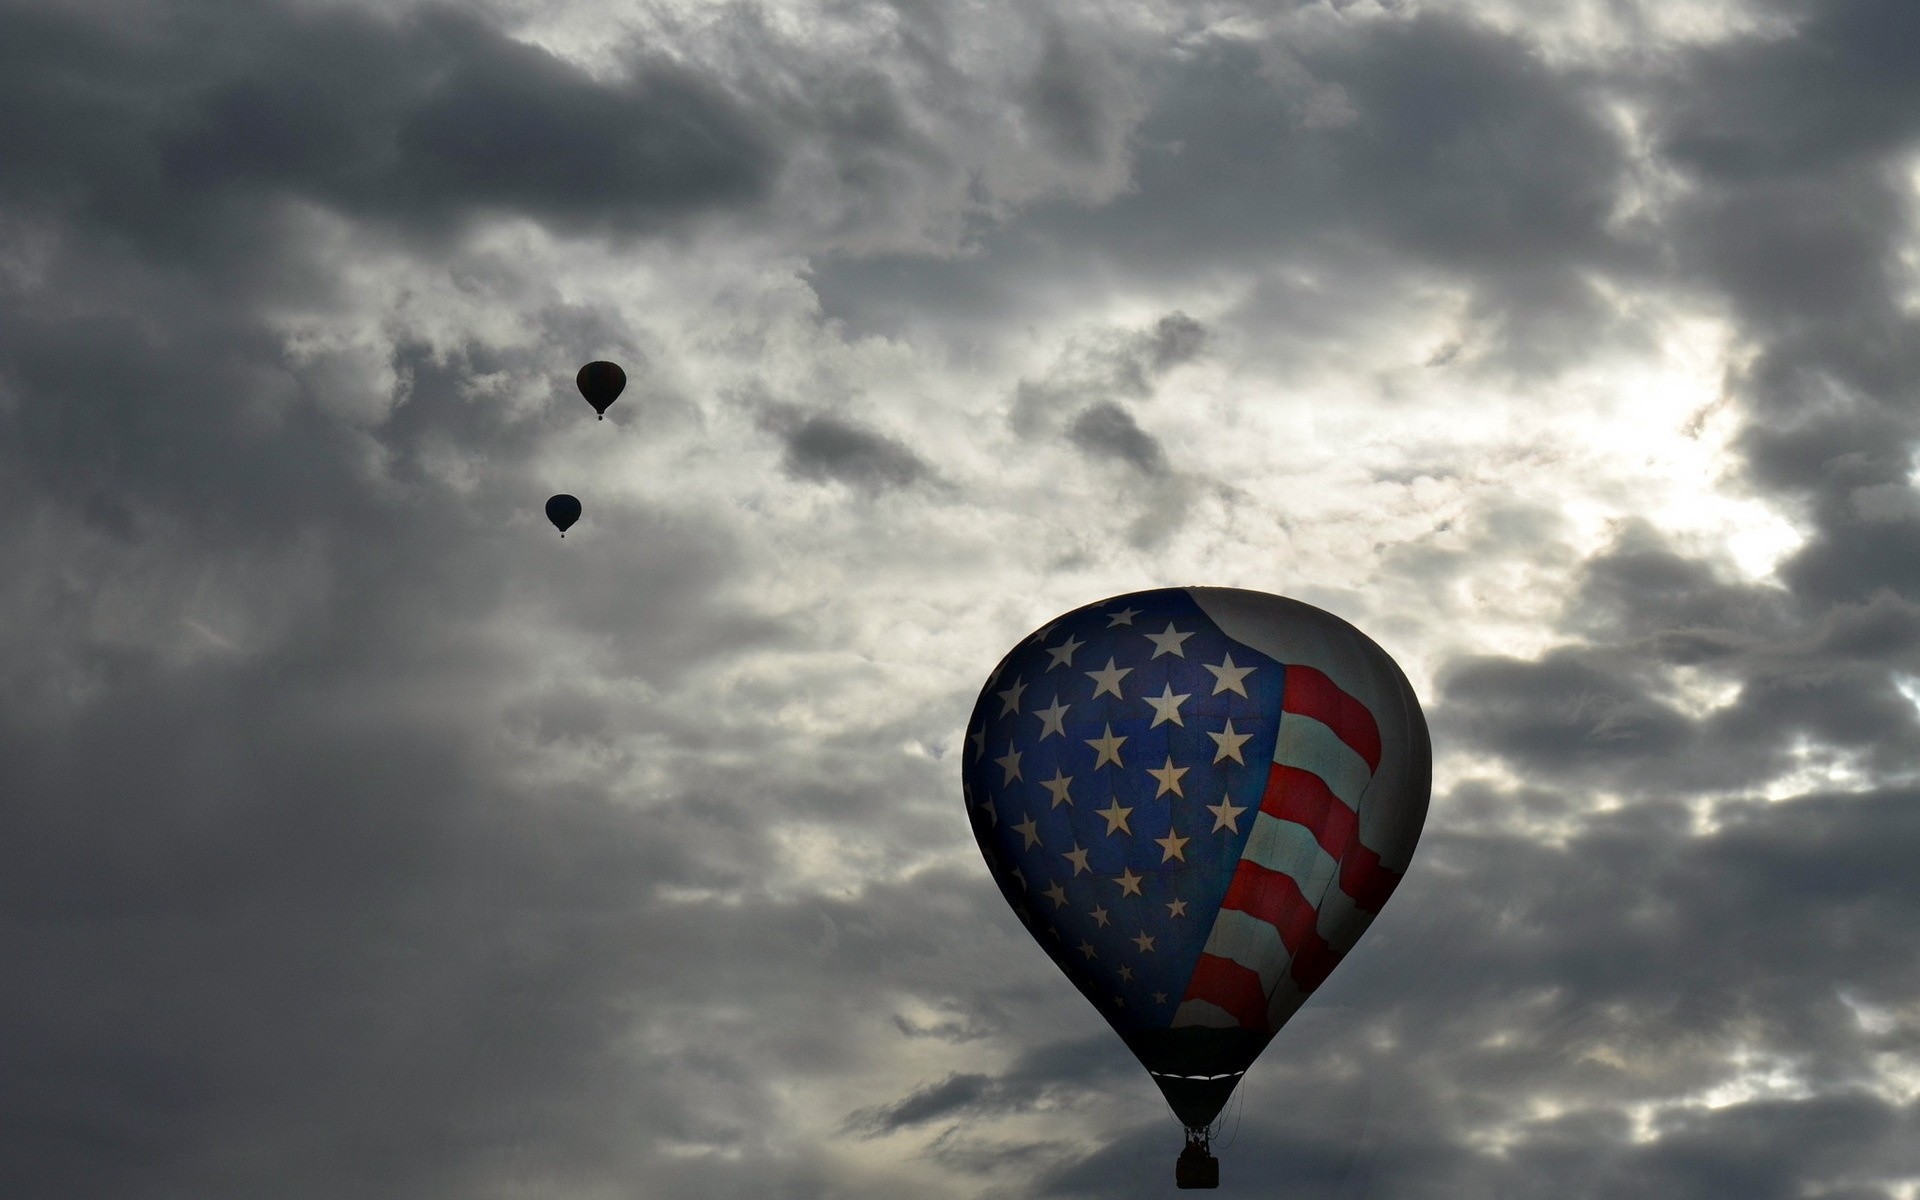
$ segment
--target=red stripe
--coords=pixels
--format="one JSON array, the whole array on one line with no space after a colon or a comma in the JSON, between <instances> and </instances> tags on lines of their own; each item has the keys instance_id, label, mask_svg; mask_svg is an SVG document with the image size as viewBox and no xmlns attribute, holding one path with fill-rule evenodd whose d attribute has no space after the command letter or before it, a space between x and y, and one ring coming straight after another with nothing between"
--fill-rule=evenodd
<instances>
[{"instance_id":1,"label":"red stripe","mask_svg":"<svg viewBox=\"0 0 1920 1200\"><path fill-rule=\"evenodd\" d=\"M1351 809L1333 793L1319 776L1299 768L1276 763L1270 766L1269 776L1260 811L1279 819L1295 822L1308 828L1321 846L1336 862L1341 861L1358 837L1357 817Z\"/></svg>"},{"instance_id":2,"label":"red stripe","mask_svg":"<svg viewBox=\"0 0 1920 1200\"><path fill-rule=\"evenodd\" d=\"M1356 839L1341 860L1339 886L1364 911L1378 913L1400 882L1401 873L1383 865L1378 855Z\"/></svg>"},{"instance_id":3,"label":"red stripe","mask_svg":"<svg viewBox=\"0 0 1920 1200\"><path fill-rule=\"evenodd\" d=\"M1289 974L1305 992L1314 991L1344 956L1332 948L1317 931L1318 912L1303 896L1293 878L1242 859L1221 907L1235 909L1274 926L1291 956Z\"/></svg>"},{"instance_id":4,"label":"red stripe","mask_svg":"<svg viewBox=\"0 0 1920 1200\"><path fill-rule=\"evenodd\" d=\"M1277 929L1284 944L1290 952L1295 952L1306 939L1313 936L1317 913L1291 877L1243 859L1239 864L1221 907L1240 911Z\"/></svg>"},{"instance_id":5,"label":"red stripe","mask_svg":"<svg viewBox=\"0 0 1920 1200\"><path fill-rule=\"evenodd\" d=\"M1268 785L1263 795L1261 811L1277 818L1297 822L1313 832L1319 845L1340 863L1339 886L1363 910L1377 914L1400 882L1401 873L1382 865L1378 855L1359 840L1357 818L1321 779L1310 772L1276 763L1270 766Z\"/></svg>"},{"instance_id":6,"label":"red stripe","mask_svg":"<svg viewBox=\"0 0 1920 1200\"><path fill-rule=\"evenodd\" d=\"M1267 1025L1267 999L1258 974L1230 959L1203 953L1199 959L1183 1000L1199 1000L1214 1004L1229 1013L1242 1026L1263 1032Z\"/></svg>"},{"instance_id":7,"label":"red stripe","mask_svg":"<svg viewBox=\"0 0 1920 1200\"><path fill-rule=\"evenodd\" d=\"M1325 674L1311 667L1287 665L1282 702L1283 711L1310 717L1328 726L1342 741L1361 755L1371 770L1378 770L1381 754L1381 740L1377 724L1369 709L1360 701L1342 690Z\"/></svg>"}]
</instances>

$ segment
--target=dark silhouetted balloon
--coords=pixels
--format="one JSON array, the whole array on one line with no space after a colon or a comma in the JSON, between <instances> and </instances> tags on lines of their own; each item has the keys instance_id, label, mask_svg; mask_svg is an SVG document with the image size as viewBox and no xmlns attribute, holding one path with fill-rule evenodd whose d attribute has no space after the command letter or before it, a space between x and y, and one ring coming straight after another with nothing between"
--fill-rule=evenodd
<instances>
[{"instance_id":1,"label":"dark silhouetted balloon","mask_svg":"<svg viewBox=\"0 0 1920 1200\"><path fill-rule=\"evenodd\" d=\"M582 514L582 505L578 499L568 494L559 494L548 498L545 507L545 513L550 521L564 537L565 531L575 524Z\"/></svg>"},{"instance_id":2,"label":"dark silhouetted balloon","mask_svg":"<svg viewBox=\"0 0 1920 1200\"><path fill-rule=\"evenodd\" d=\"M1023 640L998 665L974 707L963 757L963 790L976 839L1004 896L1038 943L1112 1026L1151 1075L1189 1134L1175 1177L1180 1187L1218 1186L1210 1133L1226 1101L1260 1051L1348 952L1393 891L1411 859L1428 807L1432 756L1422 709L1401 670L1381 648L1341 618L1299 601L1251 590L1194 587L1133 593L1076 609Z\"/></svg>"},{"instance_id":3,"label":"dark silhouetted balloon","mask_svg":"<svg viewBox=\"0 0 1920 1200\"><path fill-rule=\"evenodd\" d=\"M603 420L606 409L620 396L628 381L624 372L617 364L606 361L595 361L582 366L576 377L576 383L581 393Z\"/></svg>"}]
</instances>

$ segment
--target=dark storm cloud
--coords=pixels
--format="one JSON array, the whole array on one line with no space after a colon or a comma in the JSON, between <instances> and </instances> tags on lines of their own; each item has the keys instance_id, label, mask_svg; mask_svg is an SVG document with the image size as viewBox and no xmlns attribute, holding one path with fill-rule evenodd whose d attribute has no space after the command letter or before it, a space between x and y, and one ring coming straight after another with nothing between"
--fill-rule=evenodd
<instances>
[{"instance_id":1,"label":"dark storm cloud","mask_svg":"<svg viewBox=\"0 0 1920 1200\"><path fill-rule=\"evenodd\" d=\"M1794 620L1790 595L1772 586L1731 583L1710 564L1676 553L1644 526L1629 526L1610 550L1585 563L1565 621L1590 639L1532 659L1495 656L1455 659L1440 672L1435 720L1454 743L1489 749L1533 773L1562 779L1578 776L1670 794L1751 786L1786 769L1801 740L1861 754L1874 771L1897 772L1920 764L1915 706L1897 687L1892 672L1915 667L1914 609L1886 593L1870 605L1840 607L1817 625ZM1669 673L1674 666L1698 667L1734 694L1707 714L1689 715Z\"/></svg>"},{"instance_id":2,"label":"dark storm cloud","mask_svg":"<svg viewBox=\"0 0 1920 1200\"><path fill-rule=\"evenodd\" d=\"M1103 155L1112 136L1113 106L1105 101L1098 65L1076 51L1064 30L1055 24L1047 30L1044 53L1022 96L1022 109L1050 149L1068 159L1095 162Z\"/></svg>"},{"instance_id":3,"label":"dark storm cloud","mask_svg":"<svg viewBox=\"0 0 1920 1200\"><path fill-rule=\"evenodd\" d=\"M1097 403L1081 411L1068 426L1067 437L1077 446L1091 455L1119 460L1149 477L1164 475L1168 470L1166 455L1159 441L1140 427L1130 412L1112 401Z\"/></svg>"},{"instance_id":4,"label":"dark storm cloud","mask_svg":"<svg viewBox=\"0 0 1920 1200\"><path fill-rule=\"evenodd\" d=\"M782 468L793 478L814 482L836 481L870 493L907 487L932 476L930 465L904 443L835 415L823 413L806 414L789 406L769 406L761 424L778 435L783 444Z\"/></svg>"},{"instance_id":5,"label":"dark storm cloud","mask_svg":"<svg viewBox=\"0 0 1920 1200\"><path fill-rule=\"evenodd\" d=\"M234 669L123 671L105 699L47 734L7 721L7 956L31 986L8 989L5 1188L14 1193L98 1196L269 1189L319 1197L355 1187L422 1195L528 1134L525 1096L567 1106L607 1088L602 1033L634 960L601 941L627 922L626 880L695 880L702 875L603 802L551 794L537 807L501 791L487 762L430 694L487 676L471 644L425 647L415 626L386 655L388 675L364 660L368 630L360 623L342 638ZM283 1147L266 1170L222 1163L222 1146L261 1137ZM589 933L574 912L602 912L602 931Z\"/></svg>"},{"instance_id":6,"label":"dark storm cloud","mask_svg":"<svg viewBox=\"0 0 1920 1200\"><path fill-rule=\"evenodd\" d=\"M765 130L721 86L666 61L632 63L624 80L605 83L458 10L429 7L390 20L349 9L310 10L264 5L235 9L182 4L112 21L78 8L7 5L0 17L0 151L10 163L0 193L33 210L66 212L155 248L204 247L228 235L234 219L260 219L255 207L278 198L298 199L411 228L437 229L476 213L513 211L564 228L647 229L676 216L751 202L767 192L779 158Z\"/></svg>"},{"instance_id":7,"label":"dark storm cloud","mask_svg":"<svg viewBox=\"0 0 1920 1200\"><path fill-rule=\"evenodd\" d=\"M1140 429L1132 414L1118 402L1123 399L1144 400L1152 396L1168 372L1201 356L1209 337L1206 327L1183 312L1173 311L1145 329L1100 330L1065 347L1056 362L1043 375L1018 382L1007 420L1014 431L1024 436L1056 432L1067 421L1066 435L1083 449L1128 461L1151 474L1164 468L1164 452L1157 441Z\"/></svg>"},{"instance_id":8,"label":"dark storm cloud","mask_svg":"<svg viewBox=\"0 0 1920 1200\"><path fill-rule=\"evenodd\" d=\"M1150 402L1170 372L1203 356L1211 335L1203 324L1177 309L1143 329L1098 329L1070 341L1046 371L1017 382L1007 414L1008 427L1019 437L1034 439L1060 438L1098 466L1116 468L1128 482L1121 501L1139 511L1127 530L1128 542L1143 549L1161 546L1184 525L1201 482L1175 469L1160 439L1143 427L1127 401Z\"/></svg>"},{"instance_id":9,"label":"dark storm cloud","mask_svg":"<svg viewBox=\"0 0 1920 1200\"><path fill-rule=\"evenodd\" d=\"M1165 316L1155 323L1146 346L1148 369L1156 375L1176 366L1192 361L1199 356L1207 342L1208 334L1203 324L1184 313L1176 311Z\"/></svg>"},{"instance_id":10,"label":"dark storm cloud","mask_svg":"<svg viewBox=\"0 0 1920 1200\"><path fill-rule=\"evenodd\" d=\"M1459 723L1456 739L1475 741L1530 768L1564 773L1586 760L1599 758L1608 771L1617 771L1625 760L1666 762L1687 738L1690 723L1680 714L1647 695L1644 686L1582 653L1558 652L1538 661L1495 658L1455 660L1440 682L1448 721Z\"/></svg>"},{"instance_id":11,"label":"dark storm cloud","mask_svg":"<svg viewBox=\"0 0 1920 1200\"><path fill-rule=\"evenodd\" d=\"M1154 73L1157 100L1132 133L1136 167L1131 187L1094 211L1064 204L1037 206L1030 217L977 238L978 253L940 261L897 256L826 262L813 277L827 311L877 329L895 330L908 312L968 321L995 311L1033 311L1076 299L1073 283L1116 269L1162 289L1238 267L1259 278L1284 265L1315 277L1302 292L1287 277L1267 278L1238 316L1265 338L1345 336L1368 307L1390 302L1406 266L1419 263L1470 290L1483 354L1504 348L1532 361L1590 341L1609 319L1585 279L1596 268L1635 274L1652 267L1654 248L1613 228L1612 216L1632 178L1626 145L1597 108L1601 81L1554 72L1523 39L1453 16L1430 12L1404 20L1365 22L1264 48L1228 38L1207 38ZM1261 54L1269 48L1290 58L1295 70L1277 77ZM1331 87L1346 99L1332 116L1312 106Z\"/></svg>"},{"instance_id":12,"label":"dark storm cloud","mask_svg":"<svg viewBox=\"0 0 1920 1200\"><path fill-rule=\"evenodd\" d=\"M885 1134L974 1108L988 1091L991 1082L986 1075L955 1073L883 1108L863 1111L849 1119L848 1126L871 1135Z\"/></svg>"},{"instance_id":13,"label":"dark storm cloud","mask_svg":"<svg viewBox=\"0 0 1920 1200\"><path fill-rule=\"evenodd\" d=\"M1578 590L1567 607L1569 622L1589 635L1610 643L1632 645L1659 661L1679 665L1705 664L1755 648L1792 632L1789 596L1778 588L1733 582L1716 566L1678 552L1648 525L1634 520L1621 529L1614 543L1583 565Z\"/></svg>"},{"instance_id":14,"label":"dark storm cloud","mask_svg":"<svg viewBox=\"0 0 1920 1200\"><path fill-rule=\"evenodd\" d=\"M601 665L647 692L792 632L714 596L741 567L723 523L589 494L582 546L597 533L630 551L579 555L535 524L548 479L536 449L586 410L569 390L572 366L613 342L597 318L542 294L518 314L542 348L396 340L295 352L270 318L284 309L339 316L339 270L283 200L319 205L355 221L370 254L385 230L449 232L475 214L517 213L562 229L630 231L752 203L779 165L757 125L718 83L658 62L605 84L470 17L438 9L389 21L354 13L177 6L107 20L42 5L0 9L0 197L11 242L0 284L0 547L9 562L0 635L0 946L19 982L0 1002L0 1191L19 1196L482 1195L512 1177L620 1180L664 1141L735 1147L766 1179L808 1172L755 1135L773 1119L763 1081L699 1044L616 1052L647 982L690 981L699 952L647 932L690 928L658 893L759 887L775 853L755 812L695 787L638 806L613 803L603 774L527 784L527 759L615 762L630 720L689 754L716 737L713 722L585 697L573 679L536 687L543 655L503 643L503 619L535 632L537 646L608 643ZM531 415L474 397L480 380L551 381L558 403ZM784 925L790 906L765 901L761 924L808 961L819 930ZM701 990L715 1007L737 985L723 953ZM751 920L711 944L756 946ZM819 1053L791 1036L769 1062ZM739 795L766 795L786 785L738 778ZM679 1182L679 1194L712 1194L710 1179ZM231 1156L244 1145L276 1148L252 1162Z\"/></svg>"},{"instance_id":15,"label":"dark storm cloud","mask_svg":"<svg viewBox=\"0 0 1920 1200\"><path fill-rule=\"evenodd\" d=\"M601 744L613 733L552 700L531 712L501 703L500 679L530 670L487 631L502 609L527 611L545 639L620 633L617 663L634 677L660 680L781 633L745 617L711 623L710 591L734 569L723 532L630 508L617 523L643 536L639 559L562 557L557 539L534 543L552 559L532 572L516 566L500 531L531 525L545 489L524 461L536 432L460 394L470 374L509 366L481 350L439 364L413 346L400 350L410 398L381 431L390 473L370 479L360 438L301 400L295 371L281 420L248 421L244 351L272 360L257 338L215 350L225 311L175 288L163 304L174 345L125 318L71 330L17 298L9 377L26 399L6 414L9 510L4 548L22 586L9 587L0 747L4 787L0 938L28 986L8 990L3 1191L20 1195L335 1194L355 1188L418 1196L474 1193L455 1182L476 1172L553 1171L552 1154L586 1174L619 1172L628 1130L589 1121L580 1100L636 1114L660 1137L719 1137L683 1100L712 1069L674 1058L652 1064L662 1090L636 1098L606 1052L641 964L652 888L733 886L767 860L751 824L690 800L642 820L587 786L518 790L499 738ZM436 485L428 463L437 445L493 459L464 497ZM223 1147L255 1140L280 1146L270 1167L225 1163ZM60 509L75 488L95 502L75 520ZM723 1101L741 1113L757 1104L750 1086Z\"/></svg>"}]
</instances>

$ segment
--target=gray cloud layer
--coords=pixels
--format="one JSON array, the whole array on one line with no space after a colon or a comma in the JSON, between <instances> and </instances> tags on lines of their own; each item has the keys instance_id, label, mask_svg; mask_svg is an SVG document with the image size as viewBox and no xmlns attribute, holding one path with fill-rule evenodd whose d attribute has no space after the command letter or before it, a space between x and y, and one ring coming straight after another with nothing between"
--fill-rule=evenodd
<instances>
[{"instance_id":1,"label":"gray cloud layer","mask_svg":"<svg viewBox=\"0 0 1920 1200\"><path fill-rule=\"evenodd\" d=\"M1146 586L1188 539L1224 538L1244 560L1285 559L1257 522L1259 483L1222 476L1195 426L1276 411L1322 374L1373 387L1371 349L1423 320L1442 330L1421 380L1537 395L1541 423L1581 416L1562 382L1599 357L1657 344L1673 305L1724 323L1730 345L1720 406L1738 422L1721 490L1788 513L1803 538L1766 578L1635 510L1576 552L1563 514L1520 507L1469 453L1408 448L1392 487L1456 480L1461 508L1348 549L1382 596L1421 598L1380 622L1431 667L1427 704L1448 780L1400 897L1245 1084L1228 1190L1307 1197L1897 1197L1918 1178L1919 918L1920 503L1912 484L1920 353L1913 309L1920 14L1902 0L1753 5L1754 28L1675 41L1646 8L1575 48L1448 7L1162 15L1139 29L1075 7L964 18L906 4L873 19L662 16L576 61L582 13L515 27L493 10L176 3L0 5L0 963L0 1193L83 1198L652 1196L1161 1195L1174 1136L1147 1083L1006 914L969 846L947 750L996 645L1045 618L1049 588ZM1457 596L1511 560L1558 565L1526 639L1449 637L1494 619ZM567 382L581 360L625 360L636 383L597 429ZM576 489L589 515L564 545L538 524L540 499ZM1439 401L1382 383L1398 415Z\"/></svg>"}]
</instances>

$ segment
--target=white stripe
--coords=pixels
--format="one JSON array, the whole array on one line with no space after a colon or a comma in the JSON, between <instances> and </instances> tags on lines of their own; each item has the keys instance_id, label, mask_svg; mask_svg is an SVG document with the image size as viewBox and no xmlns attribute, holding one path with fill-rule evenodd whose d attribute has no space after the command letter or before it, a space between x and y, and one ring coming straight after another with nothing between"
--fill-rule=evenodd
<instances>
[{"instance_id":1,"label":"white stripe","mask_svg":"<svg viewBox=\"0 0 1920 1200\"><path fill-rule=\"evenodd\" d=\"M1288 712L1280 720L1273 761L1279 764L1305 770L1319 777L1346 806L1357 814L1361 798L1373 773L1363 757L1344 742L1330 727L1310 716Z\"/></svg>"},{"instance_id":2,"label":"white stripe","mask_svg":"<svg viewBox=\"0 0 1920 1200\"><path fill-rule=\"evenodd\" d=\"M1259 975L1263 993L1271 993L1290 960L1290 955L1274 926L1247 913L1223 908L1218 912L1204 952L1233 962Z\"/></svg>"},{"instance_id":3,"label":"white stripe","mask_svg":"<svg viewBox=\"0 0 1920 1200\"><path fill-rule=\"evenodd\" d=\"M1309 904L1318 907L1321 897L1337 874L1337 863L1320 845L1306 826L1262 812L1258 814L1249 835L1242 857L1270 870L1280 872L1292 878Z\"/></svg>"},{"instance_id":4,"label":"white stripe","mask_svg":"<svg viewBox=\"0 0 1920 1200\"><path fill-rule=\"evenodd\" d=\"M1185 1000L1178 1008L1171 1022L1171 1027L1200 1026L1222 1028L1240 1028L1240 1022L1224 1009L1205 1000Z\"/></svg>"}]
</instances>

